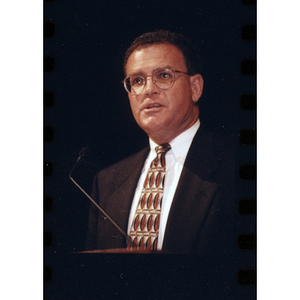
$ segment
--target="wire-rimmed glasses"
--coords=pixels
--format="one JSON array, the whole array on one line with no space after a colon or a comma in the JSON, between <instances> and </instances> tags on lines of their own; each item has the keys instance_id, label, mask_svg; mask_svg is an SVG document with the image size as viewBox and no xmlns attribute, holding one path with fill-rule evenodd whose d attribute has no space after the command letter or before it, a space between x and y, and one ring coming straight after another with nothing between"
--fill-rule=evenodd
<instances>
[{"instance_id":1,"label":"wire-rimmed glasses","mask_svg":"<svg viewBox=\"0 0 300 300\"><path fill-rule=\"evenodd\" d=\"M172 87L177 78L176 77L175 73L178 73L189 74L186 72L164 68L166 69L160 69L155 71L152 75L146 76L139 75L139 74L126 77L122 82L123 82L125 90L130 94L138 95L139 94L143 91L146 84L146 78L148 77L152 77L152 81L158 88L163 89L168 89Z\"/></svg>"}]
</instances>

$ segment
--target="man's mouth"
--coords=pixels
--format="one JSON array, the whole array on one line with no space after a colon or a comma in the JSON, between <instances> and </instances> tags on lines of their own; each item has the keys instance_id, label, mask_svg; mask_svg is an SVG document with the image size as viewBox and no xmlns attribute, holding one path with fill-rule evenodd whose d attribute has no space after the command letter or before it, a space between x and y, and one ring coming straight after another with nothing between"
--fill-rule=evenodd
<instances>
[{"instance_id":1,"label":"man's mouth","mask_svg":"<svg viewBox=\"0 0 300 300\"><path fill-rule=\"evenodd\" d=\"M161 105L159 104L152 104L147 107L145 108L147 109L156 108L157 107L161 107Z\"/></svg>"}]
</instances>

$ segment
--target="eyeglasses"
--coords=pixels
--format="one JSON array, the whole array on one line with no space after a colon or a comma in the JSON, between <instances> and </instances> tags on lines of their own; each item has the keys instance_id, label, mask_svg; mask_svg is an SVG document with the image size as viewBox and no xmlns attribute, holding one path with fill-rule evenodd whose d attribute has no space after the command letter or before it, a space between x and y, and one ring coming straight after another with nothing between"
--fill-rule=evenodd
<instances>
[{"instance_id":1,"label":"eyeglasses","mask_svg":"<svg viewBox=\"0 0 300 300\"><path fill-rule=\"evenodd\" d=\"M127 77L122 81L124 85L125 90L130 94L138 95L139 94L144 90L146 83L146 78L148 77L152 77L153 82L158 88L163 89L168 89L172 87L177 78L175 77L175 73L178 73L189 74L186 72L168 69L160 69L156 71L151 75L145 77L140 75L135 75Z\"/></svg>"}]
</instances>

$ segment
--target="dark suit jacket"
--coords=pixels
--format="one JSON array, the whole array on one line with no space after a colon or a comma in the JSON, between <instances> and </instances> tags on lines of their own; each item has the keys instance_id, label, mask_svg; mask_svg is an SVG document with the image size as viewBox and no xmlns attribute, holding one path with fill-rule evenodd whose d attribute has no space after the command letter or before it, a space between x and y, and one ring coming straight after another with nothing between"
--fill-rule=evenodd
<instances>
[{"instance_id":1,"label":"dark suit jacket","mask_svg":"<svg viewBox=\"0 0 300 300\"><path fill-rule=\"evenodd\" d=\"M234 215L237 214L234 201L234 169L235 165L234 154L234 143L200 128L194 138L186 159L169 214L164 238L163 249L168 252L183 253L225 254L235 247L234 224ZM132 156L99 172L94 179L92 196L95 200L122 229L127 233L128 220L132 201L137 183L145 160L149 151L149 147ZM126 240L111 223L92 205L90 211L86 250L118 248L126 247Z\"/></svg>"}]
</instances>

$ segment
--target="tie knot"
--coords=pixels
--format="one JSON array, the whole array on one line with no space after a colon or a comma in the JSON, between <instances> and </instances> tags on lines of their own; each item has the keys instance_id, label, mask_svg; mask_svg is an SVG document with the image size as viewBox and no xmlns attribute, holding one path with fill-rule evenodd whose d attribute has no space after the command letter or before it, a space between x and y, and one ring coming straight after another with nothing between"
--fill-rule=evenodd
<instances>
[{"instance_id":1,"label":"tie knot","mask_svg":"<svg viewBox=\"0 0 300 300\"><path fill-rule=\"evenodd\" d=\"M159 154L165 153L171 149L171 146L167 143L165 144L163 144L156 147L155 150L157 153L157 154L161 153Z\"/></svg>"}]
</instances>

